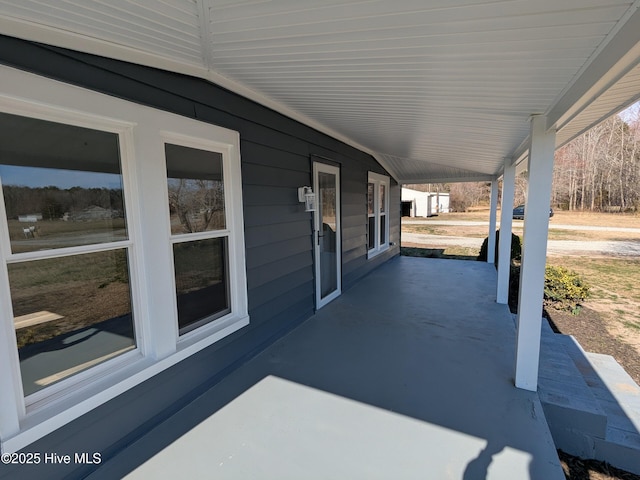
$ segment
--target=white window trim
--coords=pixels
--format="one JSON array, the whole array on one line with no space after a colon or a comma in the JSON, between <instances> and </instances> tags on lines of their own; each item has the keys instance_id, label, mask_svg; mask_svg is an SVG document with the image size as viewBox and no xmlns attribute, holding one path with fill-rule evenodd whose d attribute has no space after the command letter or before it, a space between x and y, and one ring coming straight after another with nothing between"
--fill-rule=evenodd
<instances>
[{"instance_id":1,"label":"white window trim","mask_svg":"<svg viewBox=\"0 0 640 480\"><path fill-rule=\"evenodd\" d=\"M238 225L234 224L235 211L233 206L242 205L241 190L241 183L235 188L229 183L230 188L226 188L229 175L234 175L233 156L231 146L217 141L183 135L164 131L161 135L163 145L170 144L221 153L224 187L225 217L225 229L177 235L172 235L170 225L168 233L170 245L178 243L224 237L228 239L228 252L238 249L244 251L244 241L240 246L235 232ZM216 333L225 322L220 318L211 323L205 324L180 336L177 323L175 323L176 340L179 346L190 344L202 337L206 337ZM238 281L236 269L232 265L233 255L227 255L228 267L229 303L230 311L234 312L246 307L246 298L238 294L236 286ZM175 274L175 268L172 251L171 276L173 292L176 293ZM165 199L168 199L168 181L164 180ZM174 294L174 304L173 309L177 319L177 300Z\"/></svg>"},{"instance_id":2,"label":"white window trim","mask_svg":"<svg viewBox=\"0 0 640 480\"><path fill-rule=\"evenodd\" d=\"M370 259L389 249L389 203L390 181L390 177L372 172L368 172L368 183L374 183L374 206L375 230L374 234L375 238L375 245L373 249L368 249L367 258ZM380 220L381 216L379 200L380 190L381 185L385 185L385 195L384 216L386 217L385 226L385 236L386 242L381 244L380 241ZM367 213L367 223L370 214Z\"/></svg>"},{"instance_id":3,"label":"white window trim","mask_svg":"<svg viewBox=\"0 0 640 480\"><path fill-rule=\"evenodd\" d=\"M121 143L122 167L130 239L122 243L130 250L130 286L134 311L137 348L42 390L28 406L23 396L8 280L7 263L13 259L7 238L0 238L0 395L0 444L2 452L13 452L22 448L210 345L249 324L243 221L239 139L237 132L136 104L1 65L0 70L3 80L0 95L0 111L119 133ZM228 228L231 313L178 339L177 318L166 312L174 312L175 292L171 276L172 266L164 142L168 139L179 139L211 148L224 154L225 208L229 208ZM66 252L73 255L87 247L76 247ZM48 253L32 253L33 259L43 257Z\"/></svg>"}]
</instances>

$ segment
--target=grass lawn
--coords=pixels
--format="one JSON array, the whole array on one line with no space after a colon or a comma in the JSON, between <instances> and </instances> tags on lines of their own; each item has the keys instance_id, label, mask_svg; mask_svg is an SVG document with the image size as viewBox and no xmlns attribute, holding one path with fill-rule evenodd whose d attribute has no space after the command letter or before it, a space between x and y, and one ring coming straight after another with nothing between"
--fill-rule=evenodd
<instances>
[{"instance_id":1,"label":"grass lawn","mask_svg":"<svg viewBox=\"0 0 640 480\"><path fill-rule=\"evenodd\" d=\"M402 224L402 232L480 238L485 238L488 233L488 227L484 225L475 226L471 225L440 225L435 222L450 221L460 221L489 222L489 210L481 210L472 212L440 214L434 217L415 219L405 219L410 221L419 220L421 224ZM557 225L586 226L635 228L640 228L640 215L581 212L568 212L558 211L550 220L550 227ZM640 240L640 233L636 232L574 230L557 228L550 228L548 238L552 240L572 240L627 241ZM523 232L523 221L514 221L512 229L515 234L522 236Z\"/></svg>"},{"instance_id":2,"label":"grass lawn","mask_svg":"<svg viewBox=\"0 0 640 480\"><path fill-rule=\"evenodd\" d=\"M626 213L622 214L616 213L610 213L565 211L555 210L554 215L551 219L552 224L603 226L611 226L633 228L640 228L640 214ZM481 221L488 221L489 217L489 208L484 209L479 209L469 212L442 213L435 217L429 217L435 220ZM498 210L498 218L499 220L500 210Z\"/></svg>"},{"instance_id":3,"label":"grass lawn","mask_svg":"<svg viewBox=\"0 0 640 480\"><path fill-rule=\"evenodd\" d=\"M549 230L548 238L551 240L575 240L586 241L590 240L599 241L627 241L640 240L640 233L632 232L600 231L571 230L554 228ZM488 234L488 226L460 225L461 226L452 225L436 225L406 224L402 226L402 231L408 233L415 233L433 235L454 236L472 238L485 238ZM516 234L522 237L523 233L522 222L518 225L513 225L512 231Z\"/></svg>"},{"instance_id":4,"label":"grass lawn","mask_svg":"<svg viewBox=\"0 0 640 480\"><path fill-rule=\"evenodd\" d=\"M640 258L627 258L623 259L608 257L568 256L554 256L547 259L548 264L566 267L579 273L591 285L591 297L584 303L587 307L599 313L611 335L634 347L640 356L640 290L638 286L640 282Z\"/></svg>"}]
</instances>

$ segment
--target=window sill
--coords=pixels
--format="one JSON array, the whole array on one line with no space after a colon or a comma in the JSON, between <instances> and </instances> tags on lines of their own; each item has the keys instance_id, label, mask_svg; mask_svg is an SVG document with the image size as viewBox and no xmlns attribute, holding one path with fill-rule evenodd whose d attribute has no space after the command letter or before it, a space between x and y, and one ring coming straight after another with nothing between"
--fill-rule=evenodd
<instances>
[{"instance_id":1,"label":"window sill","mask_svg":"<svg viewBox=\"0 0 640 480\"><path fill-rule=\"evenodd\" d=\"M1 448L2 453L15 452L23 448L123 393L131 389L167 369L249 324L249 315L224 318L218 323L214 322L200 331L195 331L179 341L177 351L159 360L142 357L139 353L128 358L123 362L117 363L104 372L101 379L90 382L86 388L74 389L69 393L47 403L27 414L20 423L20 431L11 437L2 441Z\"/></svg>"},{"instance_id":2,"label":"window sill","mask_svg":"<svg viewBox=\"0 0 640 480\"><path fill-rule=\"evenodd\" d=\"M389 250L389 244L387 244L377 249L369 250L367 253L367 258L368 260L373 258Z\"/></svg>"}]
</instances>

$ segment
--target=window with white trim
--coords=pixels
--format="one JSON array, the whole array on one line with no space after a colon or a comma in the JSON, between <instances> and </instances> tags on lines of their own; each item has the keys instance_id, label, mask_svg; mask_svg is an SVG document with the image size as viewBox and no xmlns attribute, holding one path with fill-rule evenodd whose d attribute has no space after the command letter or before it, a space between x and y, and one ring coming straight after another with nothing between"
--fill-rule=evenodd
<instances>
[{"instance_id":1,"label":"window with white trim","mask_svg":"<svg viewBox=\"0 0 640 480\"><path fill-rule=\"evenodd\" d=\"M388 219L389 201L388 196L390 185L390 181L389 177L371 172L368 173L367 196L368 228L367 242L368 240L368 257L370 258L389 248L389 224Z\"/></svg>"},{"instance_id":2,"label":"window with white trim","mask_svg":"<svg viewBox=\"0 0 640 480\"><path fill-rule=\"evenodd\" d=\"M46 388L102 362L136 348L134 321L129 274L132 245L127 227L126 213L118 134L39 119L0 112L0 175L4 203L3 232L7 252L6 261L23 392L28 400Z\"/></svg>"},{"instance_id":3,"label":"window with white trim","mask_svg":"<svg viewBox=\"0 0 640 480\"><path fill-rule=\"evenodd\" d=\"M238 132L141 106L2 66L3 84L0 94L0 364L0 435L3 451L15 451L249 323L248 313Z\"/></svg>"},{"instance_id":4,"label":"window with white trim","mask_svg":"<svg viewBox=\"0 0 640 480\"><path fill-rule=\"evenodd\" d=\"M228 267L227 256L229 231L226 227L223 170L223 156L219 152L169 143L165 143L168 183L168 199L170 218L177 305L177 315L180 335L187 333L198 327L223 316L230 311L228 291Z\"/></svg>"}]
</instances>

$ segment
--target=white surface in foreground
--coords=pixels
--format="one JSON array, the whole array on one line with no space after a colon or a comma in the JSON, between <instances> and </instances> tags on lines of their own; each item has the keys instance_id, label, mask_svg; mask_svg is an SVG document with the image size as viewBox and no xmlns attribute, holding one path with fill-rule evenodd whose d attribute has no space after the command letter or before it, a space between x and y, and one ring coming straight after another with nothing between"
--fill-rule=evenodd
<instances>
[{"instance_id":1,"label":"white surface in foreground","mask_svg":"<svg viewBox=\"0 0 640 480\"><path fill-rule=\"evenodd\" d=\"M486 455L489 462L488 477L528 478L531 455L509 447L488 445L486 440L355 401L273 376L268 376L128 475L128 479L225 478L319 479L336 478L364 479L377 478L399 478L403 479L444 478L461 479L473 474L473 460Z\"/></svg>"}]
</instances>

